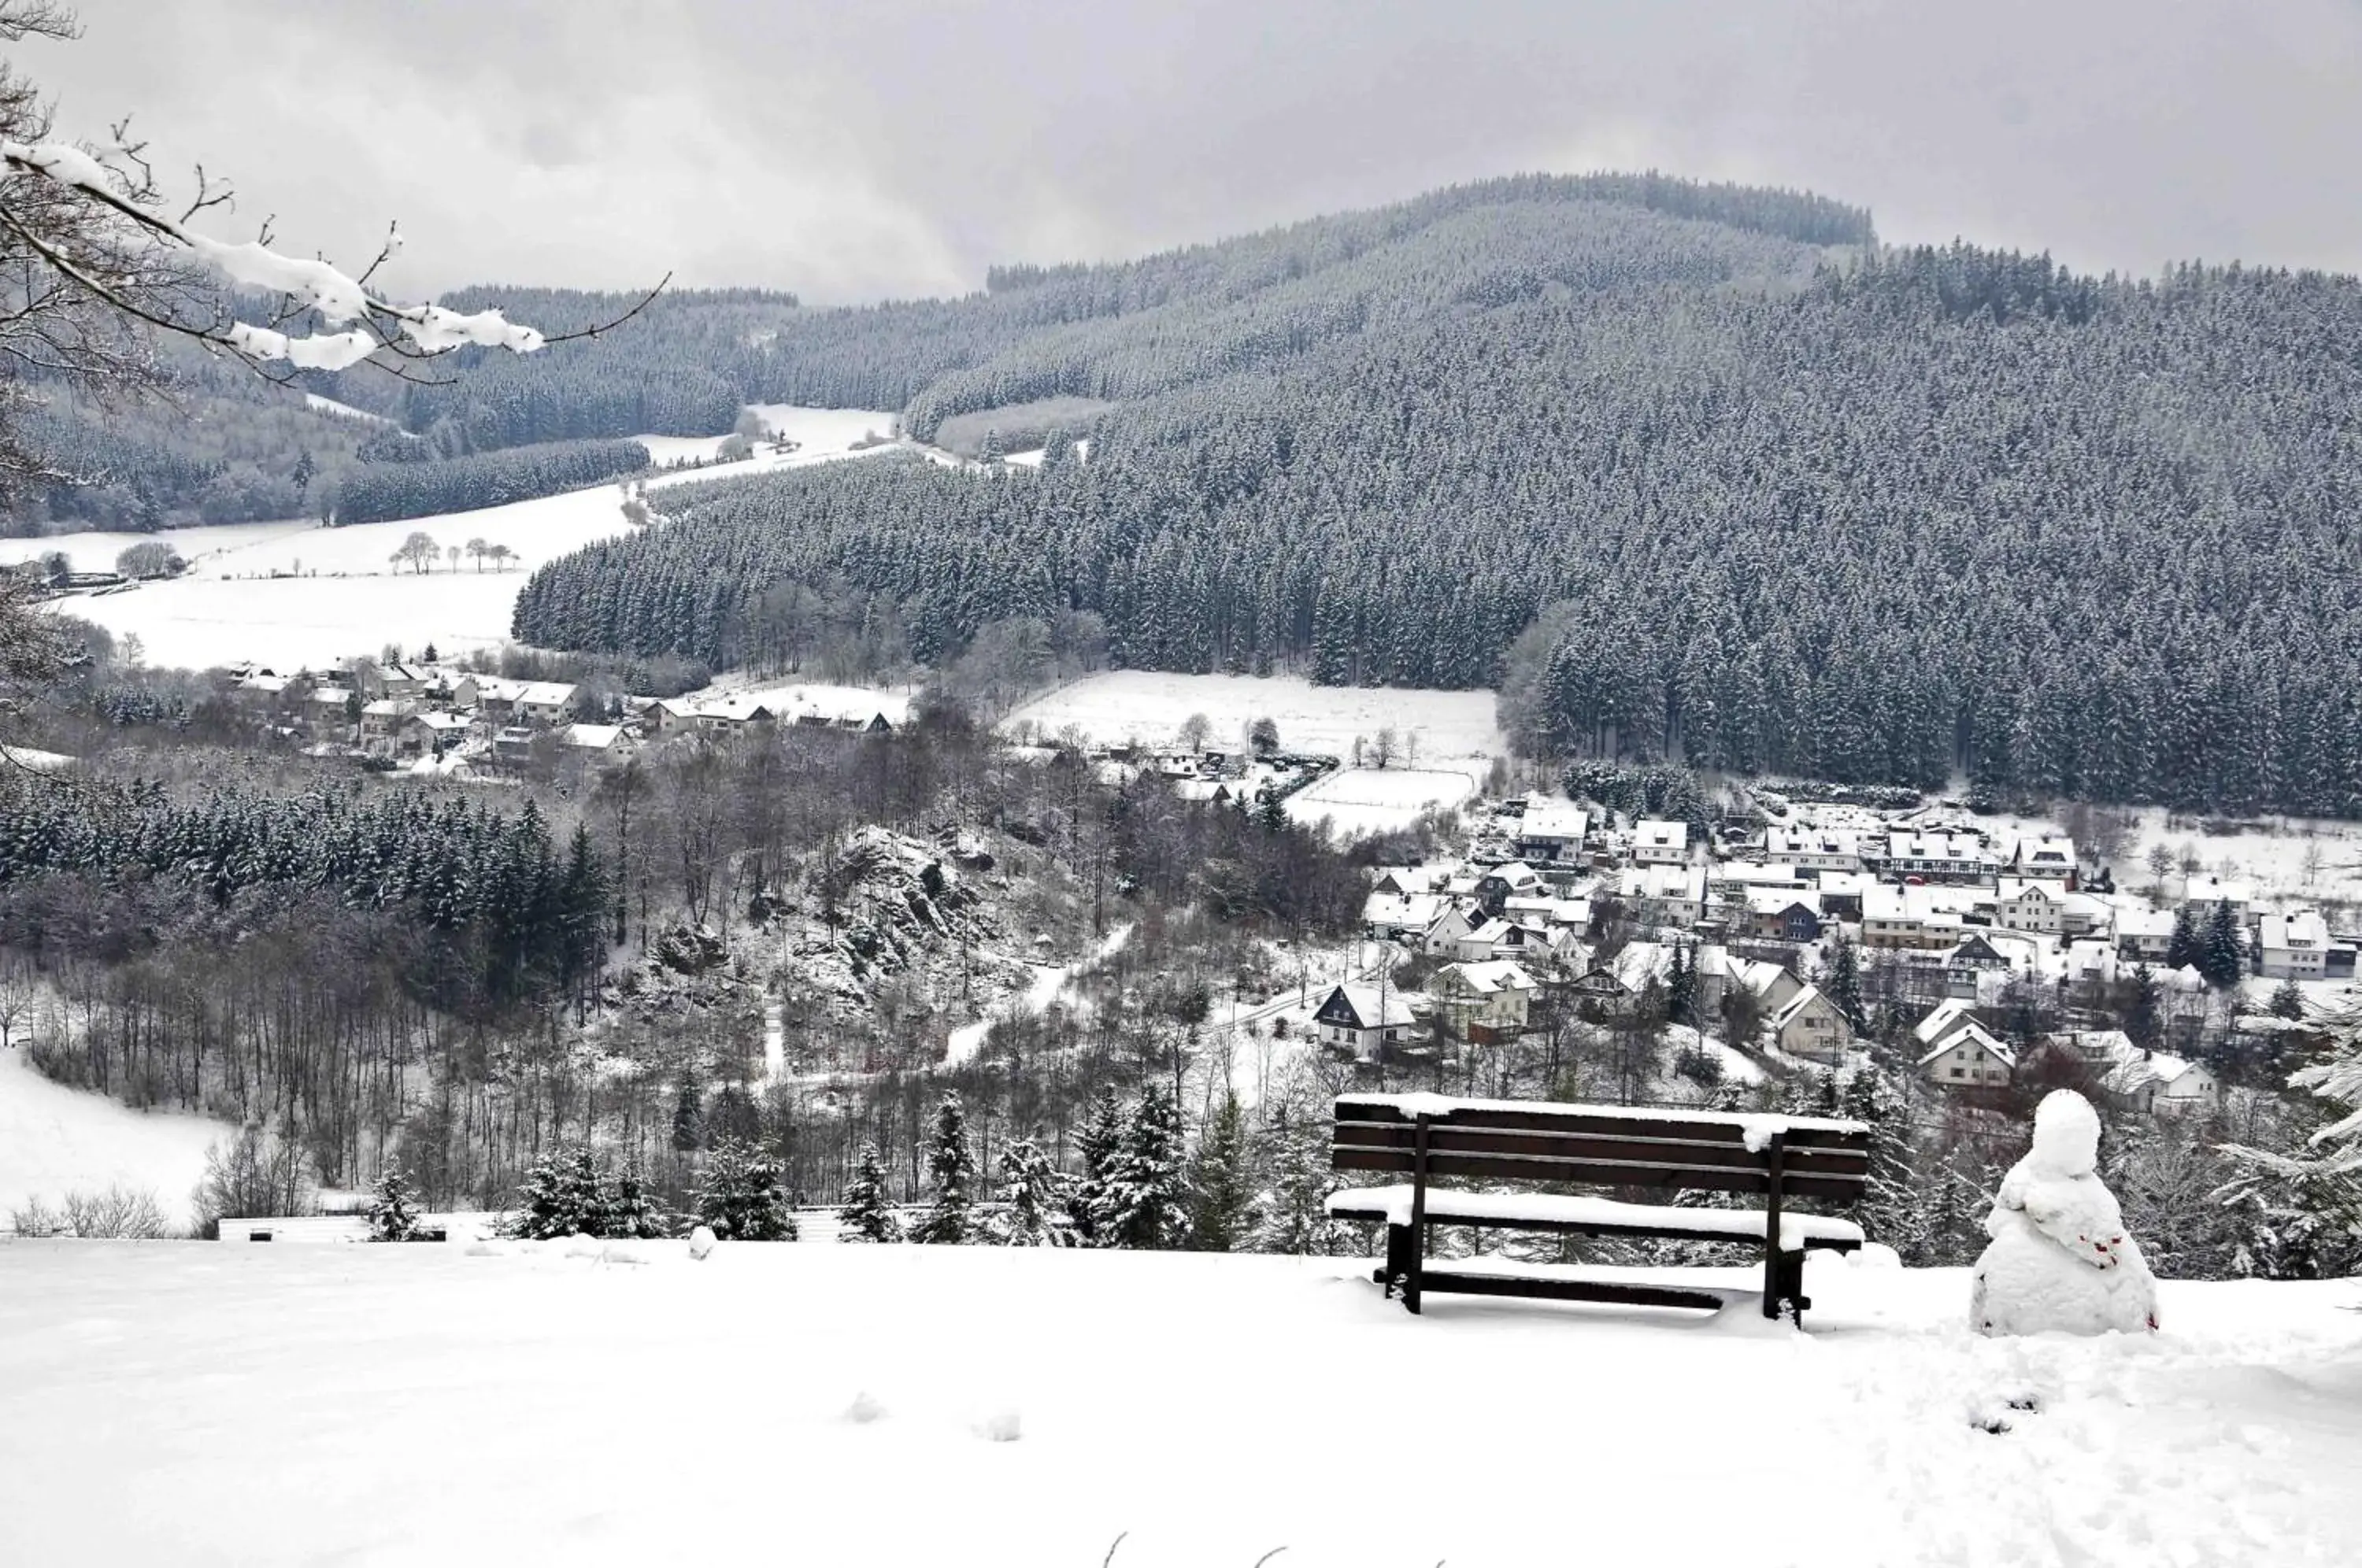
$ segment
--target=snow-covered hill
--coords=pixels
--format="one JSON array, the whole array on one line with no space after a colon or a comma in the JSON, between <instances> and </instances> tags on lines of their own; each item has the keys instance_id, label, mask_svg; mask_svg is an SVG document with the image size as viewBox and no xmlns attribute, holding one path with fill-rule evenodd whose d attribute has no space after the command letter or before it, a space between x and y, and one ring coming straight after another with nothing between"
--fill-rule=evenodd
<instances>
[{"instance_id":1,"label":"snow-covered hill","mask_svg":"<svg viewBox=\"0 0 2362 1568\"><path fill-rule=\"evenodd\" d=\"M11 1211L35 1198L55 1209L70 1191L97 1191L117 1183L153 1193L171 1224L186 1225L191 1191L204 1173L207 1145L234 1137L236 1129L201 1116L134 1110L105 1096L65 1087L40 1077L27 1061L21 1045L0 1050L0 1231L6 1231Z\"/></svg>"},{"instance_id":2,"label":"snow-covered hill","mask_svg":"<svg viewBox=\"0 0 2362 1568\"><path fill-rule=\"evenodd\" d=\"M2353 1562L2352 1478L2362 1454L2362 1318L2356 1284L2167 1286L2159 1336L1992 1342L1965 1331L1965 1275L1814 1263L1810 1334L1765 1324L1748 1297L1719 1316L1440 1298L1412 1320L1349 1261L977 1249L724 1246L700 1264L678 1242L312 1247L0 1242L0 1562L107 1564L693 1562L743 1558L756 1542L807 1562L1095 1568L1149 1568L1275 1566L1811 1563L1816 1568Z\"/></svg>"},{"instance_id":3,"label":"snow-covered hill","mask_svg":"<svg viewBox=\"0 0 2362 1568\"><path fill-rule=\"evenodd\" d=\"M61 607L121 635L138 635L149 664L199 668L249 659L281 669L377 650L393 641L414 652L430 642L449 656L506 640L517 593L532 567L625 530L617 485L610 484L476 511L332 529L300 521L170 530L156 534L88 533L0 542L0 562L29 559L61 549L79 569L110 569L122 548L153 538L172 546L192 564L186 576L121 591L65 599ZM859 455L853 444L891 426L892 415L873 411L806 409L765 404L759 411L773 428L802 444L786 456L765 447L739 465L656 474L646 480L651 491L700 479L835 460ZM414 532L424 532L445 550L480 538L516 552L505 571L484 569L469 558L455 571L443 562L424 575L391 563L393 551ZM683 449L657 443L668 457Z\"/></svg>"}]
</instances>

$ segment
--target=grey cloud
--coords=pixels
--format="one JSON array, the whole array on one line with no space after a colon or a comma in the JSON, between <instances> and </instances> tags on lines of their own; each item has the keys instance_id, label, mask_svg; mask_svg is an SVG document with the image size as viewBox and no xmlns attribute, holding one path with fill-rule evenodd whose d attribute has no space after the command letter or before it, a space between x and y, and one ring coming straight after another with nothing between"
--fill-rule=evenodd
<instances>
[{"instance_id":1,"label":"grey cloud","mask_svg":"<svg viewBox=\"0 0 2362 1568\"><path fill-rule=\"evenodd\" d=\"M624 286L672 268L686 283L767 283L835 301L974 288L991 260L1108 258L1406 195L1438 183L1520 170L1631 166L1811 187L1873 208L1887 237L2041 247L2081 267L2143 271L2184 256L2362 271L2362 11L2345 0L2203 1L2167 7L2113 0L1937 6L1734 0L1433 5L1402 0L1219 0L1186 6L1024 0L916 5L586 4L364 0L326 7L276 0L85 0L83 42L20 49L21 65L59 94L63 126L88 133L131 109L164 155L236 172L251 218L272 212L289 241L358 255L396 216L413 243L402 282L423 292L480 278Z\"/></svg>"}]
</instances>

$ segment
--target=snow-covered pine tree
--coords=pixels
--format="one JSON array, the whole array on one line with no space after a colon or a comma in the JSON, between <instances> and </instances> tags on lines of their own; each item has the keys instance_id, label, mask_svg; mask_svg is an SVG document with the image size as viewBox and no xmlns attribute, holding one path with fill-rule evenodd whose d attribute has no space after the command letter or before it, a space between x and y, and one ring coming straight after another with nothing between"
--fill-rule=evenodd
<instances>
[{"instance_id":1,"label":"snow-covered pine tree","mask_svg":"<svg viewBox=\"0 0 2362 1568\"><path fill-rule=\"evenodd\" d=\"M2207 980L2220 989L2237 988L2246 972L2246 951L2238 920L2227 900L2218 901L2208 919L2203 939L2200 966Z\"/></svg>"},{"instance_id":2,"label":"snow-covered pine tree","mask_svg":"<svg viewBox=\"0 0 2362 1568\"><path fill-rule=\"evenodd\" d=\"M520 1194L522 1211L515 1222L515 1234L524 1239L546 1240L576 1235L599 1236L606 1234L608 1193L594 1157L587 1147L550 1150L535 1162Z\"/></svg>"},{"instance_id":3,"label":"snow-covered pine tree","mask_svg":"<svg viewBox=\"0 0 2362 1568\"><path fill-rule=\"evenodd\" d=\"M797 1229L782 1183L779 1164L756 1145L735 1138L721 1140L709 1150L697 1193L697 1217L721 1238L740 1241L776 1242L796 1240Z\"/></svg>"},{"instance_id":4,"label":"snow-covered pine tree","mask_svg":"<svg viewBox=\"0 0 2362 1568\"><path fill-rule=\"evenodd\" d=\"M1258 1227L1261 1187L1256 1170L1256 1151L1243 1110L1235 1094L1229 1095L1200 1139L1191 1165L1189 1244L1193 1250L1220 1252L1241 1251L1250 1243Z\"/></svg>"},{"instance_id":5,"label":"snow-covered pine tree","mask_svg":"<svg viewBox=\"0 0 2362 1568\"><path fill-rule=\"evenodd\" d=\"M937 1106L926 1160L934 1187L934 1198L911 1237L914 1242L936 1244L962 1244L973 1239L971 1191L976 1176L975 1160L966 1135L964 1110L955 1093L947 1091Z\"/></svg>"},{"instance_id":6,"label":"snow-covered pine tree","mask_svg":"<svg viewBox=\"0 0 2362 1568\"><path fill-rule=\"evenodd\" d=\"M1062 1204L1064 1182L1047 1156L1033 1139L1028 1138L1010 1145L1003 1157L1004 1177L1010 1192L1010 1226L1008 1241L1010 1245L1044 1245L1051 1240L1052 1217Z\"/></svg>"},{"instance_id":7,"label":"snow-covered pine tree","mask_svg":"<svg viewBox=\"0 0 2362 1568\"><path fill-rule=\"evenodd\" d=\"M636 1162L629 1162L616 1176L606 1204L602 1235L625 1239L657 1239L671 1234L670 1221L648 1190L644 1175Z\"/></svg>"},{"instance_id":8,"label":"snow-covered pine tree","mask_svg":"<svg viewBox=\"0 0 2362 1568\"><path fill-rule=\"evenodd\" d=\"M1326 1255L1332 1250L1337 1230L1326 1212L1325 1200L1335 1185L1330 1167L1329 1134L1318 1120L1303 1116L1283 1103L1269 1131L1271 1196L1257 1241L1261 1251L1297 1255Z\"/></svg>"},{"instance_id":9,"label":"snow-covered pine tree","mask_svg":"<svg viewBox=\"0 0 2362 1568\"><path fill-rule=\"evenodd\" d=\"M838 1215L844 1228L838 1236L841 1242L882 1243L901 1242L903 1237L899 1219L886 1198L884 1175L877 1149L874 1143L864 1146L854 1178L845 1186Z\"/></svg>"},{"instance_id":10,"label":"snow-covered pine tree","mask_svg":"<svg viewBox=\"0 0 2362 1568\"><path fill-rule=\"evenodd\" d=\"M2279 1148L2228 1144L2221 1150L2241 1167L2242 1174L2221 1191L2225 1201L2246 1211L2250 1233L2245 1247L2246 1265L2262 1273L2272 1267L2312 1267L2327 1254L2346 1267L2362 1262L2362 1017L2348 1016L2329 1050L2319 1060L2290 1074L2290 1088L2309 1091L2325 1103L2326 1124L2291 1133ZM2268 1239L2259 1242L2256 1230L2268 1230Z\"/></svg>"},{"instance_id":11,"label":"snow-covered pine tree","mask_svg":"<svg viewBox=\"0 0 2362 1568\"><path fill-rule=\"evenodd\" d=\"M1102 1235L1109 1199L1108 1180L1109 1167L1122 1146L1124 1128L1120 1108L1111 1088L1103 1088L1095 1101L1090 1117L1076 1137L1082 1170L1070 1193L1070 1216L1079 1237L1086 1245L1108 1245Z\"/></svg>"},{"instance_id":12,"label":"snow-covered pine tree","mask_svg":"<svg viewBox=\"0 0 2362 1568\"><path fill-rule=\"evenodd\" d=\"M411 1184L395 1158L387 1159L373 1189L368 1214L370 1241L398 1242L411 1240L419 1218Z\"/></svg>"},{"instance_id":13,"label":"snow-covered pine tree","mask_svg":"<svg viewBox=\"0 0 2362 1568\"><path fill-rule=\"evenodd\" d=\"M2192 908L2185 902L2176 911L2165 959L2168 971L2178 971L2185 966L2199 966L2202 968L2203 943Z\"/></svg>"},{"instance_id":14,"label":"snow-covered pine tree","mask_svg":"<svg viewBox=\"0 0 2362 1568\"><path fill-rule=\"evenodd\" d=\"M1169 1088L1158 1083L1145 1087L1115 1156L1108 1163L1100 1244L1140 1250L1175 1250L1188 1238L1190 1190L1187 1170L1187 1133L1179 1110Z\"/></svg>"}]
</instances>

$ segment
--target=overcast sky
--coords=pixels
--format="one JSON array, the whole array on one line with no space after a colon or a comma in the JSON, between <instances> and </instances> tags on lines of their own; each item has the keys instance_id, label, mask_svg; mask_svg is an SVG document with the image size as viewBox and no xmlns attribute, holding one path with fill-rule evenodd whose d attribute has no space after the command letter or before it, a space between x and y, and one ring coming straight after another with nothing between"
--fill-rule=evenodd
<instances>
[{"instance_id":1,"label":"overcast sky","mask_svg":"<svg viewBox=\"0 0 2362 1568\"><path fill-rule=\"evenodd\" d=\"M1943 5L1739 0L1209 0L1160 6L1139 0L82 0L83 40L18 45L15 64L57 95L61 130L92 136L130 111L160 160L233 174L243 196L229 236L272 214L285 245L364 260L388 219L400 219L410 248L392 286L415 294L476 281L627 286L672 269L683 283L777 285L820 303L970 290L991 261L1118 258L1501 172L1631 167L1805 187L1871 207L1888 240L1970 239L2050 251L2079 267L2144 271L2191 256L2362 271L2362 0L1987 0Z\"/></svg>"}]
</instances>

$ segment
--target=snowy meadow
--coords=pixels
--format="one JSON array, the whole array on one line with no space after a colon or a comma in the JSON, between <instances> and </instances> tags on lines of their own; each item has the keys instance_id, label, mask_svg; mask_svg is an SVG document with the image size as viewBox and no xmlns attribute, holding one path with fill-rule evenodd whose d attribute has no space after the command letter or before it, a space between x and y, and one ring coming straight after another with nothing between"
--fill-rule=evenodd
<instances>
[{"instance_id":1,"label":"snowy meadow","mask_svg":"<svg viewBox=\"0 0 2362 1568\"><path fill-rule=\"evenodd\" d=\"M168 544L191 564L182 578L60 601L61 608L124 637L137 635L151 665L201 668L247 660L282 669L375 652L390 642L415 650L429 644L452 656L507 642L517 594L534 567L626 530L618 485L610 483L491 508L337 528L299 521L134 533L86 533L0 541L0 564L63 551L77 570L110 570L122 549L150 540ZM649 491L731 474L798 467L894 448L889 444L855 449L855 444L893 425L889 413L762 405L755 410L777 432L801 444L797 451L780 455L763 444L754 458L731 465L646 474ZM504 568L488 569L476 559L419 572L389 559L413 533L424 533L446 552L478 539L513 551ZM709 458L722 439L647 438L659 464L683 458Z\"/></svg>"},{"instance_id":2,"label":"snowy meadow","mask_svg":"<svg viewBox=\"0 0 2362 1568\"><path fill-rule=\"evenodd\" d=\"M2043 1565L2351 1562L2350 1485L2362 1449L2362 1298L2356 1285L2168 1284L2157 1336L1984 1341L1966 1330L1967 1275L1814 1261L1809 1332L1762 1323L1747 1269L1712 1275L1734 1299L1720 1315L1443 1299L1413 1320L1349 1260L966 1248L725 1245L700 1263L679 1242L292 1247L11 1242L0 1256L0 1559L92 1565L696 1561L765 1550L810 1562L1098 1565L1161 1568L1259 1562L1321 1565L1597 1562Z\"/></svg>"}]
</instances>

